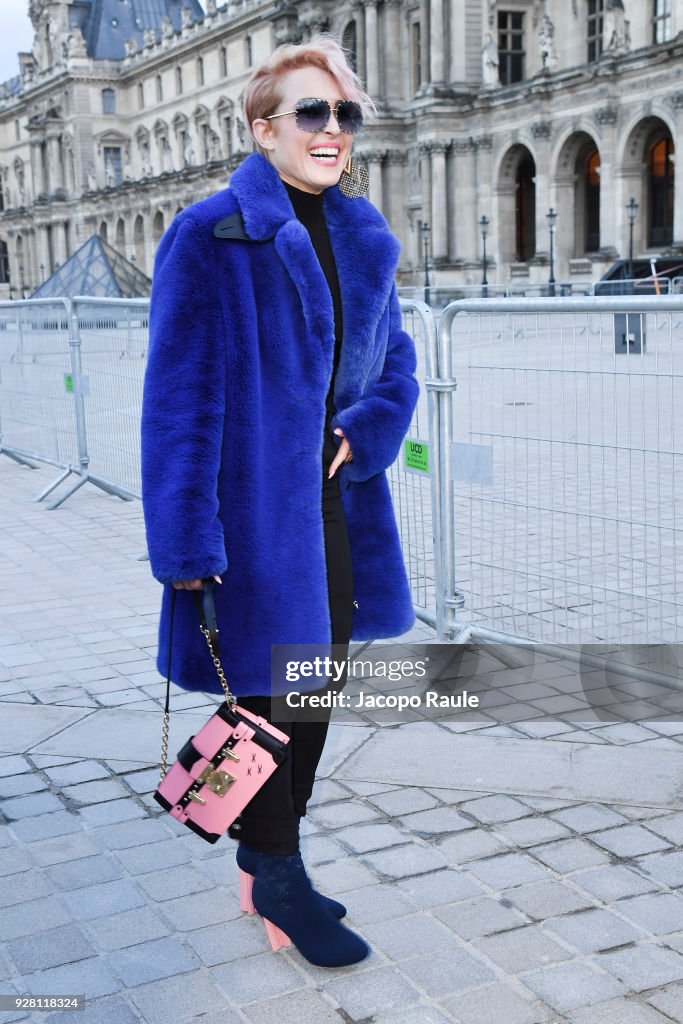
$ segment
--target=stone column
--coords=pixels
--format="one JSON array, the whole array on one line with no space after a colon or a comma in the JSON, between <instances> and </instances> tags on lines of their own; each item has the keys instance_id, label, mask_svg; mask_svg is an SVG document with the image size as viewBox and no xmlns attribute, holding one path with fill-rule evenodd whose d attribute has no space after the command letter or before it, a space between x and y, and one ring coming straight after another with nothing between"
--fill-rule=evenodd
<instances>
[{"instance_id":1,"label":"stone column","mask_svg":"<svg viewBox=\"0 0 683 1024\"><path fill-rule=\"evenodd\" d=\"M53 252L54 254L55 266L59 265L60 267L65 263L68 258L66 232L67 226L66 221L54 221L52 227Z\"/></svg>"},{"instance_id":2,"label":"stone column","mask_svg":"<svg viewBox=\"0 0 683 1024\"><path fill-rule=\"evenodd\" d=\"M365 30L366 52L366 90L373 99L379 96L379 61L377 15L376 0L366 0L365 7Z\"/></svg>"},{"instance_id":3,"label":"stone column","mask_svg":"<svg viewBox=\"0 0 683 1024\"><path fill-rule=\"evenodd\" d=\"M450 10L450 55L449 82L466 83L466 23L463 5L451 3Z\"/></svg>"},{"instance_id":4,"label":"stone column","mask_svg":"<svg viewBox=\"0 0 683 1024\"><path fill-rule=\"evenodd\" d=\"M383 41L384 59L384 82L383 95L389 102L400 100L403 95L403 89L401 57L403 51L401 43L401 16L402 4L401 0L385 0L382 10L383 29L381 36Z\"/></svg>"},{"instance_id":5,"label":"stone column","mask_svg":"<svg viewBox=\"0 0 683 1024\"><path fill-rule=\"evenodd\" d=\"M371 151L363 154L362 161L367 165L370 179L369 199L377 208L381 212L383 212L384 199L383 194L382 171L382 165L384 157L383 153L379 151Z\"/></svg>"},{"instance_id":6,"label":"stone column","mask_svg":"<svg viewBox=\"0 0 683 1024\"><path fill-rule=\"evenodd\" d=\"M421 82L419 88L424 89L427 84L431 81L430 66L430 9L429 0L420 0L420 19L421 61Z\"/></svg>"},{"instance_id":7,"label":"stone column","mask_svg":"<svg viewBox=\"0 0 683 1024\"><path fill-rule=\"evenodd\" d=\"M628 238L624 234L624 222L626 218L623 199L623 180L617 177L614 164L617 144L617 110L613 107L605 107L596 111L595 118L601 129L598 145L600 157L600 251L609 259L616 258L620 252L624 259L628 257ZM558 255L564 255L561 245L562 231L558 223L556 238L558 242Z\"/></svg>"},{"instance_id":8,"label":"stone column","mask_svg":"<svg viewBox=\"0 0 683 1024\"><path fill-rule=\"evenodd\" d=\"M474 263L478 257L477 199L476 190L476 148L472 139L459 139L453 143L454 161L454 179L456 183L455 199L452 204L453 222L454 254L456 259Z\"/></svg>"},{"instance_id":9,"label":"stone column","mask_svg":"<svg viewBox=\"0 0 683 1024\"><path fill-rule=\"evenodd\" d=\"M42 149L42 139L38 138L33 138L30 143L31 151L31 170L34 202L39 195L46 193L45 170Z\"/></svg>"},{"instance_id":10,"label":"stone column","mask_svg":"<svg viewBox=\"0 0 683 1024\"><path fill-rule=\"evenodd\" d=\"M50 275L52 271L52 267L48 237L48 226L45 224L39 224L36 228L36 285L42 284ZM43 268L41 272L41 264Z\"/></svg>"},{"instance_id":11,"label":"stone column","mask_svg":"<svg viewBox=\"0 0 683 1024\"><path fill-rule=\"evenodd\" d=\"M446 186L446 152L449 145L444 141L436 141L429 143L431 156L431 216L432 254L434 261L445 261L448 257L448 198Z\"/></svg>"},{"instance_id":12,"label":"stone column","mask_svg":"<svg viewBox=\"0 0 683 1024\"><path fill-rule=\"evenodd\" d=\"M683 92L677 92L671 98L674 114L673 142L674 148L674 198L673 245L679 250L683 249ZM628 252L628 215L624 209L624 218L626 226L626 255ZM637 213L637 219L634 228L634 251L638 217L643 219L643 212L640 208ZM623 206L630 199L630 195L623 195ZM640 196L636 195L635 199L639 200Z\"/></svg>"},{"instance_id":13,"label":"stone column","mask_svg":"<svg viewBox=\"0 0 683 1024\"><path fill-rule=\"evenodd\" d=\"M59 134L52 132L47 137L48 185L48 193L52 194L58 189L64 188L61 142Z\"/></svg>"},{"instance_id":14,"label":"stone column","mask_svg":"<svg viewBox=\"0 0 683 1024\"><path fill-rule=\"evenodd\" d=\"M388 221L392 230L402 243L401 265L410 262L410 255L407 251L407 235L406 200L409 196L409 189L406 177L406 166L408 162L408 152L404 150L392 150L386 153L385 171L386 187L384 198L385 202L384 214Z\"/></svg>"},{"instance_id":15,"label":"stone column","mask_svg":"<svg viewBox=\"0 0 683 1024\"><path fill-rule=\"evenodd\" d=\"M430 0L429 42L430 46L430 66L429 83L443 84L445 79L444 48L444 5L443 0Z\"/></svg>"},{"instance_id":16,"label":"stone column","mask_svg":"<svg viewBox=\"0 0 683 1024\"><path fill-rule=\"evenodd\" d=\"M535 220L536 252L532 262L541 263L548 261L550 245L547 214L552 205L554 209L556 201L549 174L551 126L548 121L539 121L531 125L532 136L536 141L537 149L535 163ZM563 228L558 219L554 237L555 269L555 278L558 279L558 259L560 252L558 244ZM572 225L570 236L574 234Z\"/></svg>"}]
</instances>

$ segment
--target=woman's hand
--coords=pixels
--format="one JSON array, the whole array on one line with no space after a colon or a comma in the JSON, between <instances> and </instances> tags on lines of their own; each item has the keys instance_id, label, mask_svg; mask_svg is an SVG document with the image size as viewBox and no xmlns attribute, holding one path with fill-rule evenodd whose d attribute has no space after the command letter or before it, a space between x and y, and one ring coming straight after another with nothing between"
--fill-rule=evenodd
<instances>
[{"instance_id":1,"label":"woman's hand","mask_svg":"<svg viewBox=\"0 0 683 1024\"><path fill-rule=\"evenodd\" d=\"M328 480L332 477L340 465L345 462L351 461L353 457L348 440L345 437L341 428L335 428L334 433L342 436L343 439L340 445L336 455L329 468L328 475Z\"/></svg>"},{"instance_id":2,"label":"woman's hand","mask_svg":"<svg viewBox=\"0 0 683 1024\"><path fill-rule=\"evenodd\" d=\"M174 589L198 590L202 588L203 584L203 579L191 579L193 580L178 581L173 583ZM217 575L212 576L218 583L222 583L221 578Z\"/></svg>"}]
</instances>

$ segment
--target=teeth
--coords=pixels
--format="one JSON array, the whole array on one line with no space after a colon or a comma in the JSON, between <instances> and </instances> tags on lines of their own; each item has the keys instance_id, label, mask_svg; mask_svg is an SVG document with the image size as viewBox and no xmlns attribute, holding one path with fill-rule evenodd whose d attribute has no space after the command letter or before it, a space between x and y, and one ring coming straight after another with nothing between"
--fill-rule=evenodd
<instances>
[{"instance_id":1,"label":"teeth","mask_svg":"<svg viewBox=\"0 0 683 1024\"><path fill-rule=\"evenodd\" d=\"M338 150L332 149L325 149L321 148L319 149L311 150L311 155L318 156L323 156L336 157L338 154Z\"/></svg>"}]
</instances>

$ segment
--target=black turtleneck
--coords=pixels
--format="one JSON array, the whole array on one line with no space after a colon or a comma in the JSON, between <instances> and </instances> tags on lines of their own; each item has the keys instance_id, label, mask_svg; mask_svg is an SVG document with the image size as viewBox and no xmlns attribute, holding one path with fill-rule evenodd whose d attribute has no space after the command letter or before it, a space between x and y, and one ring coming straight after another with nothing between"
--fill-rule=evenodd
<instances>
[{"instance_id":1,"label":"black turtleneck","mask_svg":"<svg viewBox=\"0 0 683 1024\"><path fill-rule=\"evenodd\" d=\"M296 217L308 231L315 251L328 284L332 298L334 316L335 340L332 376L326 402L326 416L323 455L323 464L326 469L336 454L338 448L331 431L330 420L334 414L333 395L334 381L340 355L343 329L341 296L335 260L324 215L324 193L310 193L295 187L282 179L295 212Z\"/></svg>"}]
</instances>

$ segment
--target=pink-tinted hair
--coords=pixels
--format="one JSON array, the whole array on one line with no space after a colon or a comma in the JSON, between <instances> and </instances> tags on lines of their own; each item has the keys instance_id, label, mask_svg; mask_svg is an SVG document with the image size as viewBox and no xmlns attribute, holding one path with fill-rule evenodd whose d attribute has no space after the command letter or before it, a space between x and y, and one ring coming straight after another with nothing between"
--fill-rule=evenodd
<instances>
[{"instance_id":1,"label":"pink-tinted hair","mask_svg":"<svg viewBox=\"0 0 683 1024\"><path fill-rule=\"evenodd\" d=\"M267 60L254 70L244 90L243 105L245 121L251 133L253 120L274 114L282 99L281 78L290 71L306 67L316 67L330 74L338 84L342 98L350 99L360 103L365 119L377 114L377 108L371 97L363 90L361 80L351 67L346 53L333 37L324 33L318 33L305 44L283 44L276 48ZM257 141L257 148L263 152Z\"/></svg>"}]
</instances>

